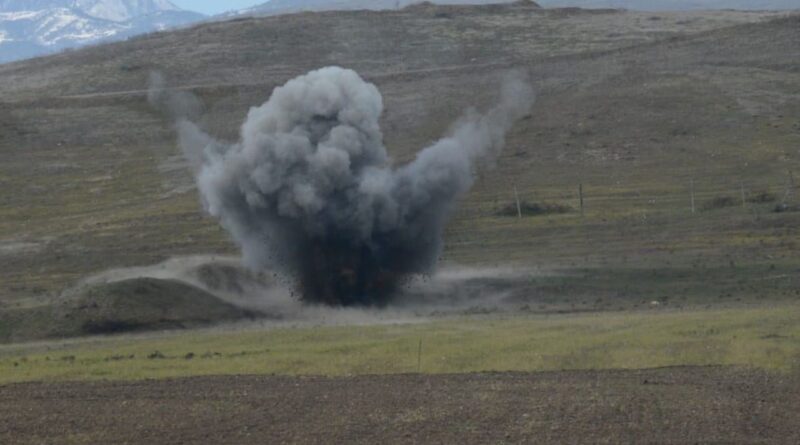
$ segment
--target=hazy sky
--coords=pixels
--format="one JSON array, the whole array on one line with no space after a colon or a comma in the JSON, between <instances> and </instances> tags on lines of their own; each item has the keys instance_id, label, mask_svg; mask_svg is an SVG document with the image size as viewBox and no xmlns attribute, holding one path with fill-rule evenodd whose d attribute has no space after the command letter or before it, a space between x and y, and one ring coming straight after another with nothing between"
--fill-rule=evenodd
<instances>
[{"instance_id":1,"label":"hazy sky","mask_svg":"<svg viewBox=\"0 0 800 445\"><path fill-rule=\"evenodd\" d=\"M170 0L176 5L184 9L196 11L208 14L215 14L231 10L239 9L258 4L264 3L268 0Z\"/></svg>"}]
</instances>

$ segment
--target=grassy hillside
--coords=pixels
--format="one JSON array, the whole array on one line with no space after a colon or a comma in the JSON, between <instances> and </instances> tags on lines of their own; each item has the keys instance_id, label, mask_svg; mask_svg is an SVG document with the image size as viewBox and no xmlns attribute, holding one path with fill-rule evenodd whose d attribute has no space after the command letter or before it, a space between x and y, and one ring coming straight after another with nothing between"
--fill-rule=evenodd
<instances>
[{"instance_id":1,"label":"grassy hillside","mask_svg":"<svg viewBox=\"0 0 800 445\"><path fill-rule=\"evenodd\" d=\"M446 373L596 369L637 369L672 366L736 365L785 372L796 372L800 367L800 344L796 341L800 331L796 322L799 308L795 305L730 310L670 311L646 311L600 315L520 316L455 318L428 323L334 327L310 327L224 332L197 332L185 334L80 340L69 343L48 343L0 348L0 384L25 381L128 380L209 375L364 375L410 373Z\"/></svg>"},{"instance_id":2,"label":"grassy hillside","mask_svg":"<svg viewBox=\"0 0 800 445\"><path fill-rule=\"evenodd\" d=\"M273 87L309 69L333 63L357 69L381 89L387 106L382 126L390 153L401 163L442 134L468 106L490 104L503 71L514 66L529 70L539 96L533 115L513 129L507 148L496 164L481 170L479 183L460 208L448 230L445 262L484 265L515 263L546 273L556 270L573 278L546 288L555 296L572 296L575 288L601 289L605 298L654 299L698 294L710 302L722 299L795 298L797 286L797 213L772 211L786 199L790 211L798 204L797 193L789 194L789 171L799 172L800 122L800 16L759 13L644 13L613 11L544 10L518 5L471 7L421 7L401 11L320 13L213 23L0 67L0 146L0 310L32 309L51 302L60 291L88 274L112 267L151 264L177 254L236 252L221 228L203 215L189 175L176 150L172 127L146 106L145 91L149 71L159 69L175 84L199 94L207 105L203 125L217 136L232 139L248 108L265 101ZM517 218L498 214L514 200L514 186L525 202L570 207L572 212ZM578 186L583 184L585 209L581 217ZM654 276L664 285L642 286ZM693 189L696 212L690 212Z\"/></svg>"}]
</instances>

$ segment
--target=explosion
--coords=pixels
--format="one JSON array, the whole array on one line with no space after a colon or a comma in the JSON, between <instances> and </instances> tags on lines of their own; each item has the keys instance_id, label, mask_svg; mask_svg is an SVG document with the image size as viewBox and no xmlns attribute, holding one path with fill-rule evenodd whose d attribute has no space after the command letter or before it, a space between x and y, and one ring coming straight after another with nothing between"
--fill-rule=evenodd
<instances>
[{"instance_id":1,"label":"explosion","mask_svg":"<svg viewBox=\"0 0 800 445\"><path fill-rule=\"evenodd\" d=\"M533 89L518 76L512 76L504 83L499 103L483 115L471 110L455 124L450 134L420 152L411 163L394 167L387 154L379 124L384 100L376 86L363 80L355 71L330 66L300 76L275 89L267 103L251 109L242 127L239 143L225 144L206 134L193 122L185 104L194 109L197 101L185 93L169 93L158 78L151 89L150 100L175 115L180 145L187 159L191 162L205 209L219 221L241 248L246 266L258 270L279 269L292 278L304 302L341 306L383 306L389 302L406 277L433 272L441 250L443 228L456 202L472 187L476 165L497 154L514 122L528 113L533 102Z\"/></svg>"}]
</instances>

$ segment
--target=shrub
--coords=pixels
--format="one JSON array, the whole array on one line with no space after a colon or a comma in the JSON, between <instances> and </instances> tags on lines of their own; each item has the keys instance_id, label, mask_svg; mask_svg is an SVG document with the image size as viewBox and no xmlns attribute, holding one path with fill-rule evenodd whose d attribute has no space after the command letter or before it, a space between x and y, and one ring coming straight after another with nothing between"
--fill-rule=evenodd
<instances>
[{"instance_id":1,"label":"shrub","mask_svg":"<svg viewBox=\"0 0 800 445\"><path fill-rule=\"evenodd\" d=\"M523 216L539 216L549 214L562 214L571 212L572 208L566 205L555 203L530 203L526 201L522 201L520 204L520 210ZM499 209L496 213L497 216L518 217L518 211L516 202L512 202Z\"/></svg>"},{"instance_id":2,"label":"shrub","mask_svg":"<svg viewBox=\"0 0 800 445\"><path fill-rule=\"evenodd\" d=\"M792 212L796 212L800 211L800 206L794 206L783 203L781 203L775 206L774 212L777 213Z\"/></svg>"},{"instance_id":3,"label":"shrub","mask_svg":"<svg viewBox=\"0 0 800 445\"><path fill-rule=\"evenodd\" d=\"M737 204L736 200L729 196L718 196L706 202L703 206L703 210L712 210L736 206Z\"/></svg>"},{"instance_id":4,"label":"shrub","mask_svg":"<svg viewBox=\"0 0 800 445\"><path fill-rule=\"evenodd\" d=\"M777 197L775 194L765 191L761 191L755 193L747 198L746 201L749 203L769 203L777 201Z\"/></svg>"}]
</instances>

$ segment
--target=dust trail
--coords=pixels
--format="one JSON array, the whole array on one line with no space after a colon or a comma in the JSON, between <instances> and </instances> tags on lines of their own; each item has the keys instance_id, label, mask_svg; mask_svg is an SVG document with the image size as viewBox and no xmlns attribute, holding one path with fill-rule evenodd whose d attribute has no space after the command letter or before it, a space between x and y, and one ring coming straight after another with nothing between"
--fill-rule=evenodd
<instances>
[{"instance_id":1,"label":"dust trail","mask_svg":"<svg viewBox=\"0 0 800 445\"><path fill-rule=\"evenodd\" d=\"M61 295L65 300L93 286L145 278L177 281L199 288L227 302L263 315L257 324L261 326L304 325L348 325L386 323L415 323L451 315L512 311L518 310L521 304L517 297L530 297L531 291L528 285L532 272L507 268L485 268L447 267L430 276L419 276L410 281L395 297L389 306L384 308L364 307L333 307L299 301L291 295L293 290L270 272L255 274L242 266L239 258L215 255L197 255L181 257L174 257L155 265L112 269L87 277Z\"/></svg>"},{"instance_id":2,"label":"dust trail","mask_svg":"<svg viewBox=\"0 0 800 445\"><path fill-rule=\"evenodd\" d=\"M441 249L443 228L455 204L473 185L475 169L497 156L513 123L528 113L535 95L520 73L510 74L503 80L499 103L484 113L469 109L448 135L422 150L410 164L394 167L387 154L379 124L384 102L376 86L363 80L355 71L329 66L300 76L275 89L266 104L251 109L241 129L240 141L231 145L213 139L192 122L199 102L183 93L170 94L164 87L163 80L155 77L149 98L175 119L183 152L192 165L206 210L218 219L242 249L245 264L256 271L277 268L292 278L303 301L338 306L384 306L396 295L400 285L414 275L433 273Z\"/></svg>"}]
</instances>

